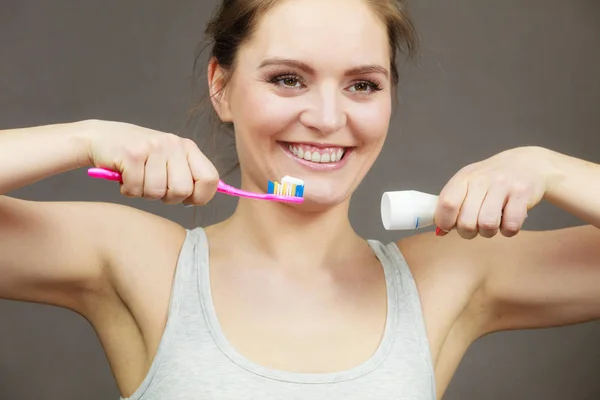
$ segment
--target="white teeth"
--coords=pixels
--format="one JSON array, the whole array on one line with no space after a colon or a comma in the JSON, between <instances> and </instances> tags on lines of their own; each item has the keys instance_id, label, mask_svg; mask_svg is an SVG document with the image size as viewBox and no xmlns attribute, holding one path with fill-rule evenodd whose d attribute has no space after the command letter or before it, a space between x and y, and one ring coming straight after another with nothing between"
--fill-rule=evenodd
<instances>
[{"instance_id":1,"label":"white teeth","mask_svg":"<svg viewBox=\"0 0 600 400\"><path fill-rule=\"evenodd\" d=\"M316 152L304 151L301 147L297 147L291 144L288 144L288 148L290 152L299 158L309 161L317 163L327 163L340 161L344 154L345 150L343 149L339 149L330 153L326 152L322 154Z\"/></svg>"}]
</instances>

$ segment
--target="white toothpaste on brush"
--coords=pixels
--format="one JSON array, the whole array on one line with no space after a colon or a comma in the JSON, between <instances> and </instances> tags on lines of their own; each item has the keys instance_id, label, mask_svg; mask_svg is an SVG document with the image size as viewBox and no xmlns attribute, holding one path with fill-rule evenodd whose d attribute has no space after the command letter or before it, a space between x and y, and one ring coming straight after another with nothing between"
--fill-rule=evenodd
<instances>
[{"instance_id":1,"label":"white toothpaste on brush","mask_svg":"<svg viewBox=\"0 0 600 400\"><path fill-rule=\"evenodd\" d=\"M383 225L386 230L412 230L429 226L434 224L434 215L438 200L438 196L413 190L408 190L404 191L395 191L383 193L381 200L381 217Z\"/></svg>"},{"instance_id":2,"label":"white toothpaste on brush","mask_svg":"<svg viewBox=\"0 0 600 400\"><path fill-rule=\"evenodd\" d=\"M289 176L284 176L276 187L275 189L275 193L280 195L289 196L302 196L304 187L304 181L298 178L293 177Z\"/></svg>"}]
</instances>

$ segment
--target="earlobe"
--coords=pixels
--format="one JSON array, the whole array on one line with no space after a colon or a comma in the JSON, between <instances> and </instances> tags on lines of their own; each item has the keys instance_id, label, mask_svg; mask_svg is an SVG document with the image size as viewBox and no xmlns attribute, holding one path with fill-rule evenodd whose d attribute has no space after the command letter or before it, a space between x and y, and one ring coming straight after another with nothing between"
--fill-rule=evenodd
<instances>
[{"instance_id":1,"label":"earlobe","mask_svg":"<svg viewBox=\"0 0 600 400\"><path fill-rule=\"evenodd\" d=\"M220 119L224 122L232 122L231 112L225 89L226 78L225 71L219 64L216 58L212 57L208 66L208 87L211 101Z\"/></svg>"}]
</instances>

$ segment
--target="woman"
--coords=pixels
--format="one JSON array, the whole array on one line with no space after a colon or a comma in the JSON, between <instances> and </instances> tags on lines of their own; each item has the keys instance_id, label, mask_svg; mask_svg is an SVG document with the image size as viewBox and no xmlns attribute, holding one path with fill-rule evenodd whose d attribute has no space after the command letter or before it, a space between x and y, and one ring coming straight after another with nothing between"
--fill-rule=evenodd
<instances>
[{"instance_id":1,"label":"woman","mask_svg":"<svg viewBox=\"0 0 600 400\"><path fill-rule=\"evenodd\" d=\"M305 204L295 205L240 199L233 216L213 226L189 230L162 218L123 206L94 203L38 203L0 196L0 294L2 298L51 304L71 309L89 320L99 335L123 398L151 400L156 399L440 399L467 347L480 336L500 330L558 326L600 317L600 189L600 166L537 147L515 148L468 166L457 173L442 190L436 216L438 235L421 234L386 245L358 237L347 220L349 199L378 156L386 137L398 75L393 60L402 41L413 49L415 35L403 5L391 0L350 0L258 1L226 0L207 30L214 43L208 74L212 103L221 121L234 126L244 190L265 192L267 182L290 174L306 181ZM100 166L118 170L124 176L120 191L127 196L160 199L169 204L204 205L213 198L219 177L216 169L191 140L115 121L83 121L74 123L10 130L0 134L0 194L55 174L79 167ZM528 210L544 199L582 218L589 226L537 233L520 231Z\"/></svg>"}]
</instances>

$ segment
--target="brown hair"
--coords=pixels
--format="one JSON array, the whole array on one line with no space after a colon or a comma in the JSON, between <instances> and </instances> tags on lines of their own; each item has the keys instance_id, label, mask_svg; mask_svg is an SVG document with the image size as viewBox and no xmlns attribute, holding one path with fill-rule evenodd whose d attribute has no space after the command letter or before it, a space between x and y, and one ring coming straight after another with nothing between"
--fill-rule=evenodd
<instances>
[{"instance_id":1,"label":"brown hair","mask_svg":"<svg viewBox=\"0 0 600 400\"><path fill-rule=\"evenodd\" d=\"M215 58L220 66L231 76L235 68L237 50L243 43L251 38L258 24L259 18L280 0L222 0L216 13L209 22L205 31L207 38L207 45L211 47L211 57ZM395 87L398 83L399 75L396 57L400 54L404 54L410 57L416 52L418 41L416 31L406 8L406 0L365 0L372 6L374 10L387 26L391 55L390 65L392 82ZM213 135L213 147L217 147L216 141L223 135ZM201 103L192 109L192 115L198 113ZM228 169L228 174L238 166L236 159L234 167ZM234 139L230 128L228 137ZM199 58L196 58L194 69L196 69ZM224 77L226 82L228 77Z\"/></svg>"}]
</instances>

